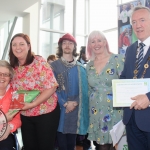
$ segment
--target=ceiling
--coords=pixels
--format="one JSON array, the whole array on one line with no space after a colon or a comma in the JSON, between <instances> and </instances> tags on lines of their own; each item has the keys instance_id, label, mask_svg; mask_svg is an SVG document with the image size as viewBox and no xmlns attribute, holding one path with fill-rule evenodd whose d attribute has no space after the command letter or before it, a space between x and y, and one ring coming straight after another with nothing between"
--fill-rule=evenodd
<instances>
[{"instance_id":1,"label":"ceiling","mask_svg":"<svg viewBox=\"0 0 150 150\"><path fill-rule=\"evenodd\" d=\"M27 9L27 8L31 6L37 2L41 1L39 0L0 0L0 26L4 23L13 18L16 16L19 16L20 17L25 15L27 13L23 12L23 11Z\"/></svg>"}]
</instances>

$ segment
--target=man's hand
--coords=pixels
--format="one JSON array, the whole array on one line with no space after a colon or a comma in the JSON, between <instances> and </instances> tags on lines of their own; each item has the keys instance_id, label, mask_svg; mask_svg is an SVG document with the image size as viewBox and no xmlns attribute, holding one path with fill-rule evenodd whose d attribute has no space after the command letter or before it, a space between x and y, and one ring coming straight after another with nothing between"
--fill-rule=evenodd
<instances>
[{"instance_id":1,"label":"man's hand","mask_svg":"<svg viewBox=\"0 0 150 150\"><path fill-rule=\"evenodd\" d=\"M138 95L134 97L131 98L132 100L136 100L131 104L130 109L134 108L135 110L139 110L147 108L150 104L150 102L147 96L148 95L142 94L143 95Z\"/></svg>"},{"instance_id":2,"label":"man's hand","mask_svg":"<svg viewBox=\"0 0 150 150\"><path fill-rule=\"evenodd\" d=\"M68 101L66 107L66 113L72 112L76 107L78 104L77 102L73 101Z\"/></svg>"}]
</instances>

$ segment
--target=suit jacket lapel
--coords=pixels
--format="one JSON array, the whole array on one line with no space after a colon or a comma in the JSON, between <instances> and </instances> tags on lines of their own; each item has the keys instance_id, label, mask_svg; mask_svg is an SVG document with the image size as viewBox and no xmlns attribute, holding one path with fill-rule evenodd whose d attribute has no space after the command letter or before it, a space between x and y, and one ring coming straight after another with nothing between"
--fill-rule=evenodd
<instances>
[{"instance_id":1,"label":"suit jacket lapel","mask_svg":"<svg viewBox=\"0 0 150 150\"><path fill-rule=\"evenodd\" d=\"M137 41L133 46L133 49L131 50L133 53L133 59L130 61L134 62L132 64L132 68L133 72L135 69L136 55L137 53L138 43Z\"/></svg>"},{"instance_id":2,"label":"suit jacket lapel","mask_svg":"<svg viewBox=\"0 0 150 150\"><path fill-rule=\"evenodd\" d=\"M138 79L140 76L140 79L142 75L144 70L144 65L145 65L147 61L149 56L150 56L150 46L143 60L139 69L139 72L137 76L138 76Z\"/></svg>"}]
</instances>

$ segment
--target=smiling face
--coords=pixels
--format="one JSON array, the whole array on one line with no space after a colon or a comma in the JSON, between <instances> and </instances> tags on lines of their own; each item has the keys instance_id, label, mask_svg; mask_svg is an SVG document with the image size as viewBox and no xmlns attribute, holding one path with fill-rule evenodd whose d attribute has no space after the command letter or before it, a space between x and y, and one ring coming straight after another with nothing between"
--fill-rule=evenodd
<instances>
[{"instance_id":1,"label":"smiling face","mask_svg":"<svg viewBox=\"0 0 150 150\"><path fill-rule=\"evenodd\" d=\"M92 50L94 54L95 55L102 54L106 51L105 46L106 46L106 42L105 39L104 39L100 36L95 36L95 37L91 39L90 43L90 47Z\"/></svg>"},{"instance_id":2,"label":"smiling face","mask_svg":"<svg viewBox=\"0 0 150 150\"><path fill-rule=\"evenodd\" d=\"M11 78L10 77L10 73L8 68L4 67L0 67L0 90L4 90L5 89L6 91L6 88L9 83Z\"/></svg>"},{"instance_id":3,"label":"smiling face","mask_svg":"<svg viewBox=\"0 0 150 150\"><path fill-rule=\"evenodd\" d=\"M138 10L137 10L133 13L132 18L132 27L137 37L140 41L144 41L146 39L150 36L150 12L148 10L144 9L140 9Z\"/></svg>"},{"instance_id":4,"label":"smiling face","mask_svg":"<svg viewBox=\"0 0 150 150\"><path fill-rule=\"evenodd\" d=\"M18 60L24 61L23 60L25 61L28 54L28 52L30 48L30 44L27 44L27 43L24 38L20 37L15 37L12 42L12 46L11 44L12 48L12 50L13 54L18 58Z\"/></svg>"}]
</instances>

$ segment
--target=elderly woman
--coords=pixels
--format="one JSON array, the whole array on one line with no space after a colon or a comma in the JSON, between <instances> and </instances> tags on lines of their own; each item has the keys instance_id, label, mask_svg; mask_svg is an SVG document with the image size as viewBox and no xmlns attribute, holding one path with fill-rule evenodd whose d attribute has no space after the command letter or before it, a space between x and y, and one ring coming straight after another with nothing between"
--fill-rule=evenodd
<instances>
[{"instance_id":1,"label":"elderly woman","mask_svg":"<svg viewBox=\"0 0 150 150\"><path fill-rule=\"evenodd\" d=\"M0 108L6 115L8 123L8 126L6 131L2 137L0 139L0 150L14 150L15 146L16 147L15 143L15 139L13 134L10 133L13 133L18 128L21 126L20 114L13 113L13 114L8 112L9 110L10 105L12 97L12 95L13 91L11 86L10 85L11 78L13 77L13 70L9 63L7 61L1 60L0 61Z\"/></svg>"},{"instance_id":2,"label":"elderly woman","mask_svg":"<svg viewBox=\"0 0 150 150\"><path fill-rule=\"evenodd\" d=\"M110 52L109 46L107 40L102 32L98 31L94 31L92 32L91 32L88 38L87 49L86 53L87 57L90 61L87 65L86 67L88 79L89 87L89 111L90 119L89 117L88 139L92 141L96 141L99 145L97 149L100 150L108 150L113 149L112 144L112 140L109 132L116 123L122 119L122 112L121 108L113 108L112 89L112 79L118 79L121 72L123 68L124 63L123 62L124 58L120 55L114 54Z\"/></svg>"},{"instance_id":3,"label":"elderly woman","mask_svg":"<svg viewBox=\"0 0 150 150\"><path fill-rule=\"evenodd\" d=\"M16 90L40 90L40 95L31 103L25 103L24 107L22 108L21 115L22 126L21 127L23 142L25 150L52 150L54 147L54 143L59 121L60 109L58 104L58 100L57 96L55 92L58 84L50 67L48 63L42 57L37 55L33 55L31 48L31 45L29 37L26 34L20 33L13 36L10 43L10 48L9 53L10 63L14 70L15 74L12 80L12 87Z\"/></svg>"}]
</instances>

